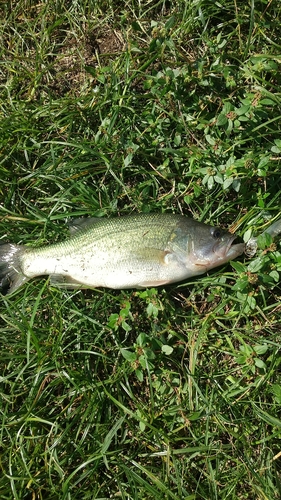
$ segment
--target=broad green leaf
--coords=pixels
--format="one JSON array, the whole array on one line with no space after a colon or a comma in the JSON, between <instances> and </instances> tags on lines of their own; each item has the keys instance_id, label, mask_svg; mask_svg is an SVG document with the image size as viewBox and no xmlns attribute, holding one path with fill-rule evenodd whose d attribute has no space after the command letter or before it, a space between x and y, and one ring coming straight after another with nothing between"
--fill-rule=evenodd
<instances>
[{"instance_id":1,"label":"broad green leaf","mask_svg":"<svg viewBox=\"0 0 281 500\"><path fill-rule=\"evenodd\" d=\"M161 349L163 353L169 356L171 353L172 355L173 349L174 351L173 347L172 347L168 345L162 345Z\"/></svg>"},{"instance_id":2,"label":"broad green leaf","mask_svg":"<svg viewBox=\"0 0 281 500\"><path fill-rule=\"evenodd\" d=\"M122 348L121 351L122 356L127 360L133 363L134 362L137 360L137 355L136 353L131 351L124 348Z\"/></svg>"}]
</instances>

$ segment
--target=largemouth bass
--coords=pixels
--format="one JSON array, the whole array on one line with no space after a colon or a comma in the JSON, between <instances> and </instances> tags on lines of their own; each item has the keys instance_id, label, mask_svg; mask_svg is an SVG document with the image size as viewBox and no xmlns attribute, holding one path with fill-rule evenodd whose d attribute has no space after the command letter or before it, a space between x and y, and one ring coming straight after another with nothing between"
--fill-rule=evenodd
<instances>
[{"instance_id":1,"label":"largemouth bass","mask_svg":"<svg viewBox=\"0 0 281 500\"><path fill-rule=\"evenodd\" d=\"M210 226L181 215L165 214L141 214L114 218L94 218L76 220L70 229L72 237L62 242L39 248L33 248L7 243L0 245L0 286L2 293L11 293L33 277L50 274L52 284L67 288L82 288L105 287L116 289L149 287L162 285L179 281L202 274L235 258L243 253L245 247L244 243L233 244L235 236L219 228Z\"/></svg>"}]
</instances>

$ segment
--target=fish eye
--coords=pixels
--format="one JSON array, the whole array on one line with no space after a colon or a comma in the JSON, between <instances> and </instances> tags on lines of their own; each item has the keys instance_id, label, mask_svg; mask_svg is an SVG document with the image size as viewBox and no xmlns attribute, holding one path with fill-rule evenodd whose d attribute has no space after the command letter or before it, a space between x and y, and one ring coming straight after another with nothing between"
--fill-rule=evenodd
<instances>
[{"instance_id":1,"label":"fish eye","mask_svg":"<svg viewBox=\"0 0 281 500\"><path fill-rule=\"evenodd\" d=\"M211 232L212 236L216 239L222 238L220 237L223 235L223 231L219 228L213 228Z\"/></svg>"}]
</instances>

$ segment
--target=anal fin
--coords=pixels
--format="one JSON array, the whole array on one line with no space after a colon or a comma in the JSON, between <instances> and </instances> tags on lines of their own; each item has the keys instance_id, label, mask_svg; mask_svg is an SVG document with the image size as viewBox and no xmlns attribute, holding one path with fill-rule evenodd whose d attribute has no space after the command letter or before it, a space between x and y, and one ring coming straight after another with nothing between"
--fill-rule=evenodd
<instances>
[{"instance_id":1,"label":"anal fin","mask_svg":"<svg viewBox=\"0 0 281 500\"><path fill-rule=\"evenodd\" d=\"M138 283L138 287L143 288L154 287L158 287L169 283L169 280L165 279L167 280L150 280L144 281L140 283Z\"/></svg>"},{"instance_id":2,"label":"anal fin","mask_svg":"<svg viewBox=\"0 0 281 500\"><path fill-rule=\"evenodd\" d=\"M83 284L75 280L75 279L68 275L62 275L56 274L54 275L50 275L50 283L51 285L59 288L68 289L78 289L83 288Z\"/></svg>"}]
</instances>

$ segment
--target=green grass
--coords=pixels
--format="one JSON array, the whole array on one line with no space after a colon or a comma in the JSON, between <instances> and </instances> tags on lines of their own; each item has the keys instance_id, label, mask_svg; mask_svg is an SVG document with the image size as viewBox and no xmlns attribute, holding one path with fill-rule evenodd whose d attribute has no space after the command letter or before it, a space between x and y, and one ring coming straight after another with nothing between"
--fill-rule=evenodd
<instances>
[{"instance_id":1,"label":"green grass","mask_svg":"<svg viewBox=\"0 0 281 500\"><path fill-rule=\"evenodd\" d=\"M109 216L152 211L182 213L214 225L233 226L246 239L263 231L269 221L280 216L281 8L278 1L230 1L212 2L205 0L150 1L122 0L39 2L22 0L0 4L0 239L34 246L60 240L67 236L67 220L81 216ZM281 381L280 377L281 319L281 251L278 239L275 247L261 248L253 259L244 258L184 284L141 291L86 290L73 292L52 288L45 278L31 281L13 295L1 298L0 321L1 368L0 377L0 485L1 499L30 500L82 499L167 500L272 500L280 498Z\"/></svg>"}]
</instances>

